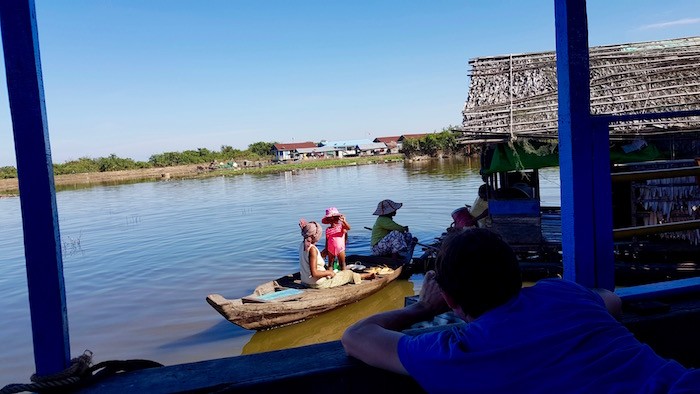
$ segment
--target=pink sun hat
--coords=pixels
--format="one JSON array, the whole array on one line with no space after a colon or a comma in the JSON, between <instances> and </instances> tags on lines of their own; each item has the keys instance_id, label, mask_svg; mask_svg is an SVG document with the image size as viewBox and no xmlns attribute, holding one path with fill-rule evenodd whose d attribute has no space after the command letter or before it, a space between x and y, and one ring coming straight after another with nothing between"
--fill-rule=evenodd
<instances>
[{"instance_id":1,"label":"pink sun hat","mask_svg":"<svg viewBox=\"0 0 700 394\"><path fill-rule=\"evenodd\" d=\"M331 218L334 217L338 217L342 215L336 207L329 207L326 211L325 217L321 220L323 224L328 224L331 222Z\"/></svg>"}]
</instances>

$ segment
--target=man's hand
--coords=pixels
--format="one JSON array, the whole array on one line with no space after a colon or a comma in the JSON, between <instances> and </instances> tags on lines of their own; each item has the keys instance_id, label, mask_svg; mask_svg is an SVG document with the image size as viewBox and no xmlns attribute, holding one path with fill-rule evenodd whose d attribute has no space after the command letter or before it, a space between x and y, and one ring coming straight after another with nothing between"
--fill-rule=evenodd
<instances>
[{"instance_id":1,"label":"man's hand","mask_svg":"<svg viewBox=\"0 0 700 394\"><path fill-rule=\"evenodd\" d=\"M425 277L418 302L405 308L381 313L362 320L349 327L345 332L342 338L342 343L348 355L355 357L369 365L389 370L397 373L408 374L398 356L398 347L399 341L404 334L400 331L416 323L432 319L437 314L444 313L449 309L435 278L435 271L429 271Z\"/></svg>"},{"instance_id":2,"label":"man's hand","mask_svg":"<svg viewBox=\"0 0 700 394\"><path fill-rule=\"evenodd\" d=\"M442 292L435 279L436 275L435 271L429 270L431 271L426 272L420 294L418 303L422 305L430 314L435 315L447 312L449 308L442 295Z\"/></svg>"}]
</instances>

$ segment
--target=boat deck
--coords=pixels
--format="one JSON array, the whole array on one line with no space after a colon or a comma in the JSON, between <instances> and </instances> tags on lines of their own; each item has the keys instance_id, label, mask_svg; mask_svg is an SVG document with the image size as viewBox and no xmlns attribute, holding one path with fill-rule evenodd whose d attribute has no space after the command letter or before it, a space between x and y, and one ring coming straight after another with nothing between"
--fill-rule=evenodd
<instances>
[{"instance_id":1,"label":"boat deck","mask_svg":"<svg viewBox=\"0 0 700 394\"><path fill-rule=\"evenodd\" d=\"M75 391L81 393L122 393L126 391L156 393L187 392L226 392L249 393L284 391L289 392L308 391L310 379L323 386L334 385L334 393L386 393L388 387L395 392L420 392L420 387L409 377L370 367L346 355L339 341L335 341L291 349L148 369L112 375ZM629 302L621 321L638 339L648 344L662 357L673 359L688 367L700 367L700 342L696 340L697 335L696 328L700 323L700 294L694 292L684 295L647 300L644 305L655 305L664 304L664 308L646 309L632 306ZM448 329L456 320L428 322L425 327L406 331L410 335L437 330Z\"/></svg>"},{"instance_id":2,"label":"boat deck","mask_svg":"<svg viewBox=\"0 0 700 394\"><path fill-rule=\"evenodd\" d=\"M541 218L541 226L543 239L545 244L557 245L561 245L562 240L561 223L561 216L560 212L553 212L543 211Z\"/></svg>"}]
</instances>

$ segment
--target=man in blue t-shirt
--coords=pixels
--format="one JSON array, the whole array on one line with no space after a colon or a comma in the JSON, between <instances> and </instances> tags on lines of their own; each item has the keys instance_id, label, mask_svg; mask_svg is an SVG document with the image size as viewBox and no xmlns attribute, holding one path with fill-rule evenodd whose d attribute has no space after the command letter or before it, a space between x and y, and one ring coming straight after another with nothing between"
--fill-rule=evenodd
<instances>
[{"instance_id":1,"label":"man in blue t-shirt","mask_svg":"<svg viewBox=\"0 0 700 394\"><path fill-rule=\"evenodd\" d=\"M453 235L444 242L436 263L436 271L427 272L418 302L405 308L372 316L353 325L343 335L342 342L347 353L370 365L411 376L428 392L548 393L590 393L595 392L636 393L700 392L700 370L686 369L675 361L662 359L648 346L641 343L611 315L620 313L621 300L608 290L591 291L575 283L557 279L542 280L532 287L522 288L519 265L512 249L497 235L485 229L467 229ZM415 336L401 334L402 330L450 309L469 324Z\"/></svg>"}]
</instances>

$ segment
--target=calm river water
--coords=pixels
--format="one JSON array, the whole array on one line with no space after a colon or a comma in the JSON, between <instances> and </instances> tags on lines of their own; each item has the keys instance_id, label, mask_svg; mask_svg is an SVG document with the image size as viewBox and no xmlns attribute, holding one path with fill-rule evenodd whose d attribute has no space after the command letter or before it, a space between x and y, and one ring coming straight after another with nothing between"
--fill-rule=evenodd
<instances>
[{"instance_id":1,"label":"calm river water","mask_svg":"<svg viewBox=\"0 0 700 394\"><path fill-rule=\"evenodd\" d=\"M405 296L413 295L422 282L417 274L408 281L398 281L370 298L303 323L259 333L245 330L226 321L205 302L206 294L219 293L231 299L248 294L261 282L298 270L299 218L319 221L328 205L340 208L353 228L349 235L348 253L368 254L370 232L362 228L373 224L377 201L387 198L404 203L395 220L408 226L421 243L428 243L451 223L450 211L474 200L480 181L477 161L453 159L427 162L368 165L253 176L248 175L96 187L57 193L72 356L77 356L87 349L94 353L94 362L118 359L149 359L169 365L279 349L339 339L346 327L360 318L379 311L402 307ZM19 198L0 199L0 310L3 316L0 332L4 347L0 355L0 385L28 382L34 370ZM558 169L541 170L542 205L559 205Z\"/></svg>"}]
</instances>

